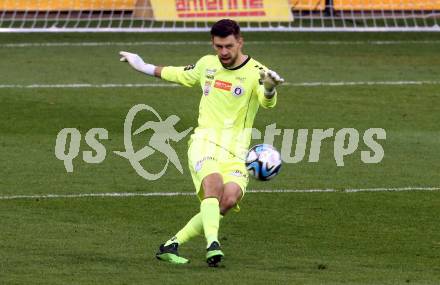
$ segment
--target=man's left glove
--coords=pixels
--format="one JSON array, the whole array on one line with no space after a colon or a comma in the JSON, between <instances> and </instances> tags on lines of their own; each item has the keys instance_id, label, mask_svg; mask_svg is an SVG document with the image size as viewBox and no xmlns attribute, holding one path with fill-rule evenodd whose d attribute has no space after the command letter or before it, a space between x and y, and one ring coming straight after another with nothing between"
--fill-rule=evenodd
<instances>
[{"instance_id":1,"label":"man's left glove","mask_svg":"<svg viewBox=\"0 0 440 285\"><path fill-rule=\"evenodd\" d=\"M260 79L264 86L265 90L265 95L269 96L274 95L275 91L275 87L284 82L284 79L279 76L275 71L270 70L266 71L262 70L260 72Z\"/></svg>"},{"instance_id":2,"label":"man's left glove","mask_svg":"<svg viewBox=\"0 0 440 285\"><path fill-rule=\"evenodd\" d=\"M122 51L119 53L121 56L120 61L124 62L125 61L129 63L133 68L139 71L148 75L154 76L154 72L156 68L156 66L154 65L145 63L142 58L138 55L133 53Z\"/></svg>"}]
</instances>

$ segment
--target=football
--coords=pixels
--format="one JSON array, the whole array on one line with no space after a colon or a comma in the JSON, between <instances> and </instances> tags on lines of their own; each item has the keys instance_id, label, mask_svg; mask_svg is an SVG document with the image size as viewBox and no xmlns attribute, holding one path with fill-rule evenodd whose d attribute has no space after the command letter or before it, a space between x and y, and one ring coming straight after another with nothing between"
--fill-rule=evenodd
<instances>
[{"instance_id":1,"label":"football","mask_svg":"<svg viewBox=\"0 0 440 285\"><path fill-rule=\"evenodd\" d=\"M258 180L265 181L269 180L275 177L280 171L281 166L282 162L280 154L273 146L266 144L259 144L252 147L248 152L246 158L245 164L248 171L252 176Z\"/></svg>"}]
</instances>

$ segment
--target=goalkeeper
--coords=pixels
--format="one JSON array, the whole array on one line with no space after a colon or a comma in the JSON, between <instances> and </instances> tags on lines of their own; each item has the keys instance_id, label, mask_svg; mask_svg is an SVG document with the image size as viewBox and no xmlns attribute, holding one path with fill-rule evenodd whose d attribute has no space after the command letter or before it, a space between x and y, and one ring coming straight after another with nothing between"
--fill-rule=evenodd
<instances>
[{"instance_id":1,"label":"goalkeeper","mask_svg":"<svg viewBox=\"0 0 440 285\"><path fill-rule=\"evenodd\" d=\"M198 127L194 131L189 142L188 157L190 170L197 194L201 202L200 211L174 236L161 245L156 255L158 259L178 264L190 262L185 258L178 255L178 247L192 238L204 233L207 243L206 260L209 266L217 266L224 256L218 240L219 222L230 209L238 209L238 203L244 195L248 181L248 177L244 162L244 158L250 143L252 126L259 106L270 108L275 106L277 98L276 86L284 81L280 76L249 56L242 53L243 41L238 24L234 20L224 19L215 23L211 29L211 39L216 55L207 55L199 59L196 64L183 67L166 66L162 67L146 63L137 55L129 52L120 52L121 61L126 61L135 69L143 73L187 86L199 85L202 90L201 101L199 107Z\"/></svg>"}]
</instances>

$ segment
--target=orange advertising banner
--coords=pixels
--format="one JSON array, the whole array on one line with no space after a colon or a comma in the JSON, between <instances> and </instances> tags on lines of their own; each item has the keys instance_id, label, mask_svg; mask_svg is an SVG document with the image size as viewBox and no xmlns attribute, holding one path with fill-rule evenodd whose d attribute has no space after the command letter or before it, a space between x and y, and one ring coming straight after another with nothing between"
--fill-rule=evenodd
<instances>
[{"instance_id":1,"label":"orange advertising banner","mask_svg":"<svg viewBox=\"0 0 440 285\"><path fill-rule=\"evenodd\" d=\"M334 9L337 10L400 10L440 10L440 0L334 0Z\"/></svg>"},{"instance_id":2,"label":"orange advertising banner","mask_svg":"<svg viewBox=\"0 0 440 285\"><path fill-rule=\"evenodd\" d=\"M440 0L334 0L334 10L377 10L379 11L384 10L440 10ZM291 0L291 5L293 10L308 10L312 11L317 10L325 10L325 0Z\"/></svg>"},{"instance_id":3,"label":"orange advertising banner","mask_svg":"<svg viewBox=\"0 0 440 285\"><path fill-rule=\"evenodd\" d=\"M50 11L54 10L58 11L69 10L133 10L137 1L138 0L93 0L89 1L81 0L0 0L0 10L21 11Z\"/></svg>"},{"instance_id":4,"label":"orange advertising banner","mask_svg":"<svg viewBox=\"0 0 440 285\"><path fill-rule=\"evenodd\" d=\"M155 19L165 21L215 21L224 18L232 18L239 21L257 21L261 22L268 21L290 21L293 19L290 8L290 0L151 0Z\"/></svg>"}]
</instances>

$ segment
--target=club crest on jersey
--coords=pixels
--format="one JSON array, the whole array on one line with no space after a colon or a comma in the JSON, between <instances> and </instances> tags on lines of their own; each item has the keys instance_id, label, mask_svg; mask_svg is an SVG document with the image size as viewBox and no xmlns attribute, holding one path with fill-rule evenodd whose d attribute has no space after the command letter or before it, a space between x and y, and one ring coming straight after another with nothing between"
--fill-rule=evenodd
<instances>
[{"instance_id":1,"label":"club crest on jersey","mask_svg":"<svg viewBox=\"0 0 440 285\"><path fill-rule=\"evenodd\" d=\"M236 87L232 88L232 95L237 96L235 97L239 97L243 95L244 94L244 90L242 86L234 86Z\"/></svg>"},{"instance_id":2,"label":"club crest on jersey","mask_svg":"<svg viewBox=\"0 0 440 285\"><path fill-rule=\"evenodd\" d=\"M232 85L233 84L228 82L217 80L216 79L214 86L215 88L227 91L231 91Z\"/></svg>"}]
</instances>

